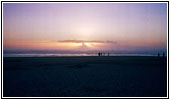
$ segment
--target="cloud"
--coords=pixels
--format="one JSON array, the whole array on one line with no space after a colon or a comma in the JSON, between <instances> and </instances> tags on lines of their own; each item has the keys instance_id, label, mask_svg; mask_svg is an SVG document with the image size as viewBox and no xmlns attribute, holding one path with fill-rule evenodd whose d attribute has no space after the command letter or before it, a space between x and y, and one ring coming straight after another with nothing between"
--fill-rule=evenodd
<instances>
[{"instance_id":1,"label":"cloud","mask_svg":"<svg viewBox=\"0 0 170 100\"><path fill-rule=\"evenodd\" d=\"M93 40L60 40L56 42L67 43L83 43L87 42L92 43L110 43L117 44L117 42L115 41L107 41Z\"/></svg>"}]
</instances>

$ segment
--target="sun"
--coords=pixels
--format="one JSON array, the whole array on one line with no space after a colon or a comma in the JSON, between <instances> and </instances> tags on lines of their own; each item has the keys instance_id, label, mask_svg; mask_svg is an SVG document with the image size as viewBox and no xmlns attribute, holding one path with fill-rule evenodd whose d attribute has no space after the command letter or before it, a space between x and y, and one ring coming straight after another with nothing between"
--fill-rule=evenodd
<instances>
[{"instance_id":1,"label":"sun","mask_svg":"<svg viewBox=\"0 0 170 100\"><path fill-rule=\"evenodd\" d=\"M84 42L81 44L85 46L90 46L90 43Z\"/></svg>"},{"instance_id":2,"label":"sun","mask_svg":"<svg viewBox=\"0 0 170 100\"><path fill-rule=\"evenodd\" d=\"M87 43L83 43L87 46L91 45L88 43Z\"/></svg>"}]
</instances>

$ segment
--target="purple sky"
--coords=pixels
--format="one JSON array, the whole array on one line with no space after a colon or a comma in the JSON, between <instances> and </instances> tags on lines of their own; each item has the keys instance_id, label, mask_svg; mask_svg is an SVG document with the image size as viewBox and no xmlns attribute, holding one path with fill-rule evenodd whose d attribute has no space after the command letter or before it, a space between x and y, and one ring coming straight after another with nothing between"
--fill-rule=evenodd
<instances>
[{"instance_id":1,"label":"purple sky","mask_svg":"<svg viewBox=\"0 0 170 100\"><path fill-rule=\"evenodd\" d=\"M102 41L107 43L100 45L98 45L91 43L91 48L96 49L100 49L105 48L111 50L115 50L133 48L149 48L157 50L158 49L166 49L167 37L167 3L105 3L3 3L3 29L4 49L36 49L40 48L49 49L55 49L57 50L61 48L65 49L70 49L75 46L68 43L68 48L66 48L67 44L61 43L61 41ZM105 41L111 41L117 43L110 44Z\"/></svg>"}]
</instances>

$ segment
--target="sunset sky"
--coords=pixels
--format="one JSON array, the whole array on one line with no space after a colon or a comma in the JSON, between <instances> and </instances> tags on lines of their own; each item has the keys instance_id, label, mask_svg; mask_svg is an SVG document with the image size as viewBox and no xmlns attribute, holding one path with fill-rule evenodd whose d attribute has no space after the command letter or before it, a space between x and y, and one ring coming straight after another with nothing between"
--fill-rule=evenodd
<instances>
[{"instance_id":1,"label":"sunset sky","mask_svg":"<svg viewBox=\"0 0 170 100\"><path fill-rule=\"evenodd\" d=\"M89 50L136 50L141 49L162 50L166 50L167 40L167 3L3 3L3 43L4 49L10 50L14 49L29 50Z\"/></svg>"}]
</instances>

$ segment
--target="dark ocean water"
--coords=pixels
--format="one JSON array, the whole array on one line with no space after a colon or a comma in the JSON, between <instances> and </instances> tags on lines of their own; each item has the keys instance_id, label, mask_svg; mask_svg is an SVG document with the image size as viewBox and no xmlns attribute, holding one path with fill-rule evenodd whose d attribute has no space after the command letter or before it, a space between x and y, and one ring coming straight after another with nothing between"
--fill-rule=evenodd
<instances>
[{"instance_id":1,"label":"dark ocean water","mask_svg":"<svg viewBox=\"0 0 170 100\"><path fill-rule=\"evenodd\" d=\"M98 54L92 53L84 53L74 54L76 53L72 54L71 53L69 54L62 54L56 53L58 54L54 53L12 53L8 54L3 54L3 57L42 57L55 56L53 57L58 56L98 56ZM158 56L154 54L110 54L108 55L108 53L104 53L106 54L102 54L104 55L102 56Z\"/></svg>"}]
</instances>

